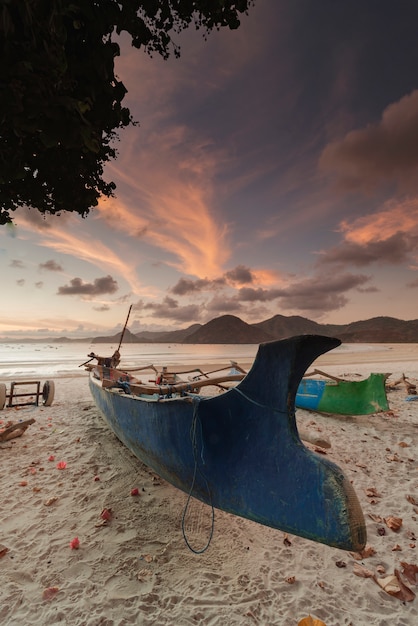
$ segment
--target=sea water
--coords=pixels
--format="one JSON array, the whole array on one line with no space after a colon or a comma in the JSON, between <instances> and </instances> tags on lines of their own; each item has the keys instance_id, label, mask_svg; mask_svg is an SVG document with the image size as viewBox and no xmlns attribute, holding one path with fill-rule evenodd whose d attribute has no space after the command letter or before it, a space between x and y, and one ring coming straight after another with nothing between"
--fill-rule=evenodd
<instances>
[{"instance_id":1,"label":"sea water","mask_svg":"<svg viewBox=\"0 0 418 626\"><path fill-rule=\"evenodd\" d=\"M54 377L85 376L83 363L89 360L88 354L93 352L101 356L111 356L118 346L114 344L79 342L51 343L0 343L0 379L20 379L35 380ZM189 366L203 365L215 368L229 365L231 360L235 361L239 364L252 362L258 349L258 344L196 344L137 343L133 344L124 344L121 349L121 366L126 368L139 367L152 364L158 368L165 366L178 366L185 370ZM363 352L371 349L376 350L377 346L369 346L365 344L343 344L332 352ZM379 345L383 349L387 348L384 343Z\"/></svg>"}]
</instances>

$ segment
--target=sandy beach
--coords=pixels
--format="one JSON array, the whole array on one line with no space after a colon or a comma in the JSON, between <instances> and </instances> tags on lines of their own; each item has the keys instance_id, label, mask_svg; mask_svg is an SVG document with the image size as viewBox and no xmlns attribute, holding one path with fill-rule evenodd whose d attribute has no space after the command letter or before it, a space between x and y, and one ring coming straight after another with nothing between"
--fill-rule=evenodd
<instances>
[{"instance_id":1,"label":"sandy beach","mask_svg":"<svg viewBox=\"0 0 418 626\"><path fill-rule=\"evenodd\" d=\"M297 421L302 429L329 439L331 448L316 450L341 467L352 482L366 517L368 540L364 554L354 554L283 533L216 510L214 533L207 551L197 555L186 546L182 530L182 518L187 498L138 461L110 432L92 402L86 376L80 369L77 376L55 378L55 399L52 406L10 407L0 412L1 428L7 421L36 420L21 437L0 443L0 484L2 499L0 533L0 623L9 626L68 624L72 626L176 625L235 626L247 625L296 626L309 615L330 626L411 626L418 623L418 546L418 401L406 401L407 393L402 383L388 393L390 411L376 415L344 418L297 410ZM418 384L418 346L394 344L383 349L379 345L354 353L324 354L314 365L335 375L367 376L371 372L391 372L390 382L404 375ZM189 542L198 549L207 543L211 526L211 508L194 501L188 513L185 528Z\"/></svg>"}]
</instances>

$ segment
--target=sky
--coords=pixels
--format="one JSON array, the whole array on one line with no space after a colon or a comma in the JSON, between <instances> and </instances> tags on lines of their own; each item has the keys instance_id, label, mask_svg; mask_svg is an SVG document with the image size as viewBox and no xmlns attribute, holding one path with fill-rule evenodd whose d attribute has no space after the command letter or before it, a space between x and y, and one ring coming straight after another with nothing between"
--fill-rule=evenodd
<instances>
[{"instance_id":1,"label":"sky","mask_svg":"<svg viewBox=\"0 0 418 626\"><path fill-rule=\"evenodd\" d=\"M90 337L120 331L131 304L130 331L182 329L230 313L251 324L279 315L300 315L321 323L344 324L383 315L408 320L417 318L418 285L418 2L412 0L257 0L238 30L213 31L207 38L193 28L173 38L181 47L181 59L152 58L124 43L115 69L129 91L124 102L138 124L120 132L118 158L106 167L105 179L117 183L116 197L104 200L85 219L71 213L43 218L36 210L18 209L13 227L0 227L0 258L3 286L0 311L0 337Z\"/></svg>"}]
</instances>

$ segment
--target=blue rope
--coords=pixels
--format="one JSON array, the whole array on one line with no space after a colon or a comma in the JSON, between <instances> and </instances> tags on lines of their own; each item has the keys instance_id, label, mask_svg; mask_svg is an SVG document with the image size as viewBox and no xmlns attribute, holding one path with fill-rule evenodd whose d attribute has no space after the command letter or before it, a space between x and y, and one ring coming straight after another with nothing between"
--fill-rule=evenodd
<instances>
[{"instance_id":1,"label":"blue rope","mask_svg":"<svg viewBox=\"0 0 418 626\"><path fill-rule=\"evenodd\" d=\"M249 402L260 408L266 409L274 412L278 414L288 416L288 412L286 411L279 410L273 407L270 407L255 400L251 398L242 392L243 391L236 387L232 387L231 391L235 391L238 393L245 399Z\"/></svg>"},{"instance_id":2,"label":"blue rope","mask_svg":"<svg viewBox=\"0 0 418 626\"><path fill-rule=\"evenodd\" d=\"M188 548L195 554L202 554L208 549L212 539L214 531L214 508L208 482L203 472L199 469L198 462L198 444L197 427L200 426L200 431L201 445L200 456L203 466L205 463L203 453L204 449L201 425L198 414L199 405L201 398L199 397L194 397L192 401L194 405L190 434L194 461L194 469L192 483L188 495L187 501L183 512L182 521L182 531L183 537ZM205 546L199 550L193 548L187 538L185 530L185 520L190 503L198 470L206 484L211 508L211 528L208 540Z\"/></svg>"}]
</instances>

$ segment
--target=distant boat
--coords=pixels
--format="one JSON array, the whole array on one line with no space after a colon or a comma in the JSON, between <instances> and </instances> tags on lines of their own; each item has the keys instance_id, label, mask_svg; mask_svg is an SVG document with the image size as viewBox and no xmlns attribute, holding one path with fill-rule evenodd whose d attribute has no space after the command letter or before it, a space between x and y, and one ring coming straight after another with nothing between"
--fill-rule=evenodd
<instances>
[{"instance_id":1,"label":"distant boat","mask_svg":"<svg viewBox=\"0 0 418 626\"><path fill-rule=\"evenodd\" d=\"M385 384L388 374L378 373L372 373L368 378L361 381L345 380L330 376L330 380L303 378L298 388L295 401L296 407L319 412L343 415L366 415L389 410L386 393Z\"/></svg>"},{"instance_id":2,"label":"distant boat","mask_svg":"<svg viewBox=\"0 0 418 626\"><path fill-rule=\"evenodd\" d=\"M304 335L285 340L261 344L251 370L244 376L237 374L206 380L152 384L138 382L129 374L103 367L88 365L91 370L89 384L94 401L113 432L137 457L175 487L211 506L277 529L345 550L360 551L366 544L366 530L362 510L350 481L338 466L304 446L299 436L295 419L295 396L300 381L307 367L321 354L340 345L340 340L314 335ZM239 380L234 387L210 397L201 395L199 389L210 383L220 384Z\"/></svg>"}]
</instances>

